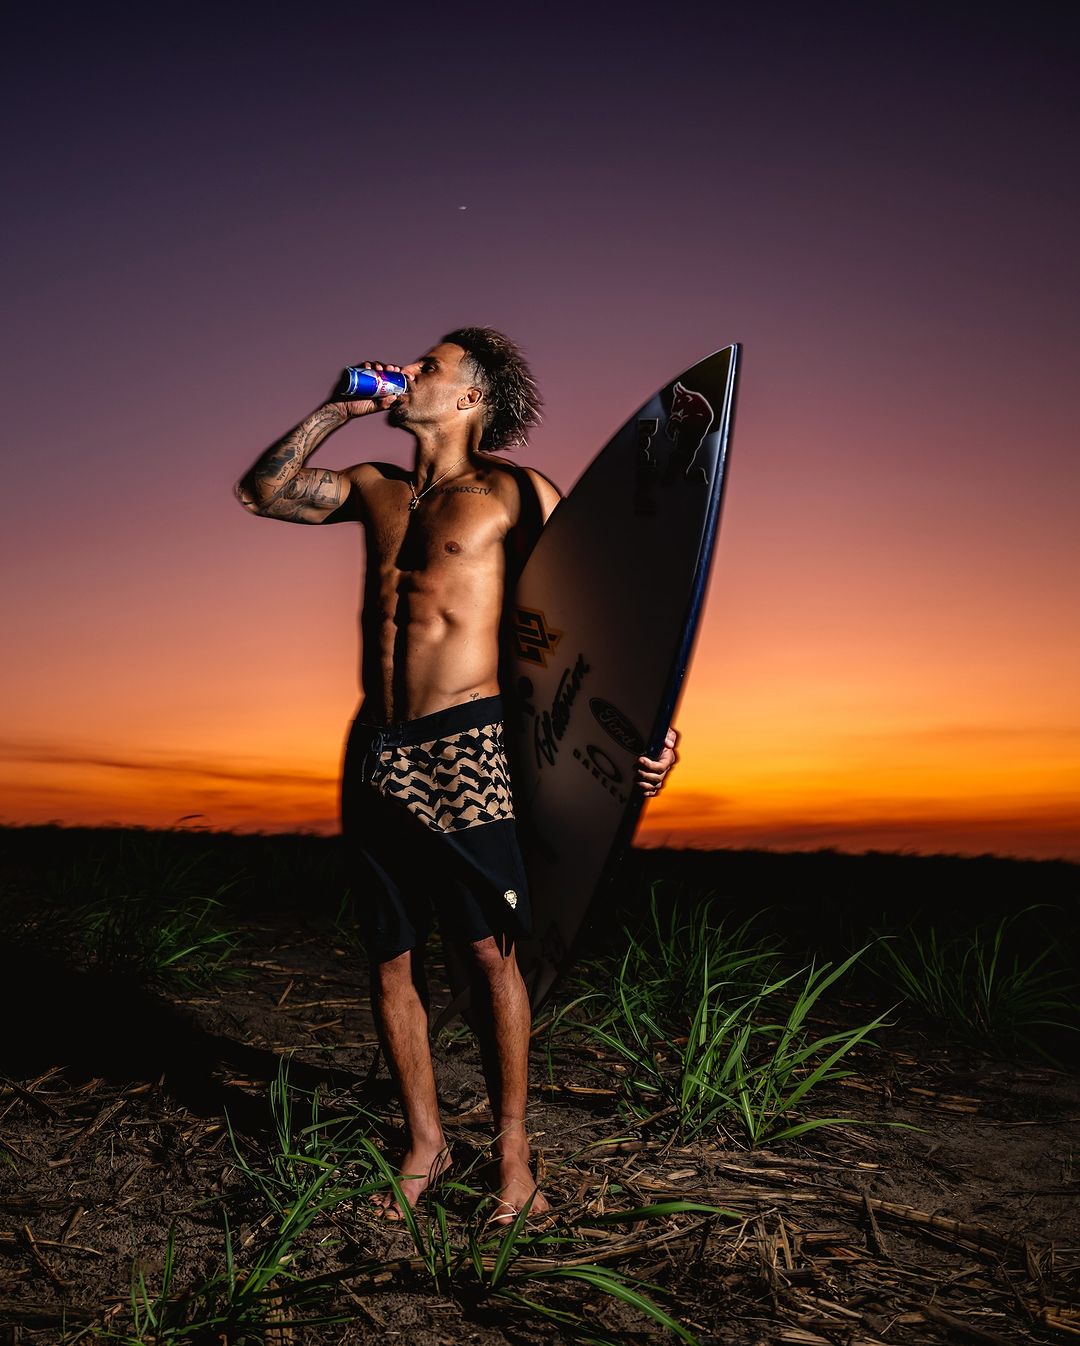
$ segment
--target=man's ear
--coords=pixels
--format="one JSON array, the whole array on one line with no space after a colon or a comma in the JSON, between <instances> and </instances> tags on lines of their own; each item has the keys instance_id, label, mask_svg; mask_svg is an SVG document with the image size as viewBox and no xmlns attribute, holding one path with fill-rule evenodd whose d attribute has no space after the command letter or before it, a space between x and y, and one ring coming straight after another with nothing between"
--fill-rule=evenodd
<instances>
[{"instance_id":1,"label":"man's ear","mask_svg":"<svg viewBox=\"0 0 1080 1346\"><path fill-rule=\"evenodd\" d=\"M481 389L475 386L470 386L458 400L458 408L462 410L472 409L481 403L484 395Z\"/></svg>"}]
</instances>

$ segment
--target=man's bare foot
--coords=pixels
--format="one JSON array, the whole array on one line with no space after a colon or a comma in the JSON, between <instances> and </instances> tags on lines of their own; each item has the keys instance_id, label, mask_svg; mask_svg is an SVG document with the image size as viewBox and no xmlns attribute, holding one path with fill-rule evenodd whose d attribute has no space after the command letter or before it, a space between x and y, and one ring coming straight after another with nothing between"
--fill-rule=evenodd
<instances>
[{"instance_id":1,"label":"man's bare foot","mask_svg":"<svg viewBox=\"0 0 1080 1346\"><path fill-rule=\"evenodd\" d=\"M490 1218L490 1224L504 1226L512 1224L524 1207L529 1206L527 1219L532 1219L549 1211L551 1205L540 1191L527 1161L517 1156L501 1158L498 1163L499 1187L494 1212Z\"/></svg>"},{"instance_id":2,"label":"man's bare foot","mask_svg":"<svg viewBox=\"0 0 1080 1346\"><path fill-rule=\"evenodd\" d=\"M422 1193L451 1169L453 1163L445 1143L441 1148L417 1146L410 1147L403 1158L398 1175L399 1184L403 1198L410 1207L414 1206ZM405 1218L395 1193L391 1190L373 1195L372 1206L380 1218L389 1222L398 1222Z\"/></svg>"}]
</instances>

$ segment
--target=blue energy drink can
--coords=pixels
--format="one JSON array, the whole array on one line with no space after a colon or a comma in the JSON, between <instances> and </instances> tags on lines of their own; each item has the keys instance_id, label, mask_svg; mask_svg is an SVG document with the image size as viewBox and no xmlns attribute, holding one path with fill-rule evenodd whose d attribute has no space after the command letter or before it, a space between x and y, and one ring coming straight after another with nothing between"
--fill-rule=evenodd
<instances>
[{"instance_id":1,"label":"blue energy drink can","mask_svg":"<svg viewBox=\"0 0 1080 1346\"><path fill-rule=\"evenodd\" d=\"M403 373L384 369L376 370L357 367L347 367L344 371L337 390L337 395L347 398L369 398L373 399L389 396L399 396L407 391L407 379Z\"/></svg>"}]
</instances>

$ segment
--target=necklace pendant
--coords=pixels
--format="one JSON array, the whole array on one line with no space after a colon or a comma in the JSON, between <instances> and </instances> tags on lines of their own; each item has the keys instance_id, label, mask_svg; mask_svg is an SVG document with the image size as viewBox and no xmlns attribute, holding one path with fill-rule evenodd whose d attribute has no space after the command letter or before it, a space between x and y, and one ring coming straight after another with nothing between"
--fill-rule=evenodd
<instances>
[{"instance_id":1,"label":"necklace pendant","mask_svg":"<svg viewBox=\"0 0 1080 1346\"><path fill-rule=\"evenodd\" d=\"M420 497L414 495L410 501L408 508L411 513L419 507L420 501Z\"/></svg>"}]
</instances>

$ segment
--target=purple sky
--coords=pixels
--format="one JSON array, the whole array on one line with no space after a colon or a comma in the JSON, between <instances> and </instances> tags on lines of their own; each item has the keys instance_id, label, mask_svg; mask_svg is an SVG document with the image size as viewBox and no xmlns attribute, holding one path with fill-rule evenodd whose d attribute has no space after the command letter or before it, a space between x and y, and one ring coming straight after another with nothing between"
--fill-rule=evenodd
<instances>
[{"instance_id":1,"label":"purple sky","mask_svg":"<svg viewBox=\"0 0 1080 1346\"><path fill-rule=\"evenodd\" d=\"M1023 817L1066 818L1080 796L1076 399L1077 49L1062 6L798 5L543 8L332 5L305 8L61 6L11 19L5 96L11 117L4 226L10 320L2 376L9 451L3 620L14 650L1 677L11 723L0 818L92 817L94 789L122 819L143 817L116 783L79 774L106 751L163 762L182 748L201 762L245 759L323 773L326 803L298 803L294 821L327 825L340 731L355 699L356 536L347 528L316 539L242 516L229 486L258 452L323 398L343 362L409 359L457 324L492 322L525 344L547 398L547 417L527 456L567 488L611 431L661 382L711 349L742 340L746 359L718 570L683 718L695 731L668 808L711 836L752 838L790 813L818 835L831 818L939 818L1022 818L1001 845L1022 849ZM320 451L328 466L407 452L406 439L380 426ZM262 706L309 705L308 729L266 722ZM285 801L260 814L255 790L248 813L214 813L227 823L288 820ZM903 754L947 729L949 753ZM1067 848L1065 822L1041 849ZM172 817L200 800L187 784Z\"/></svg>"}]
</instances>

